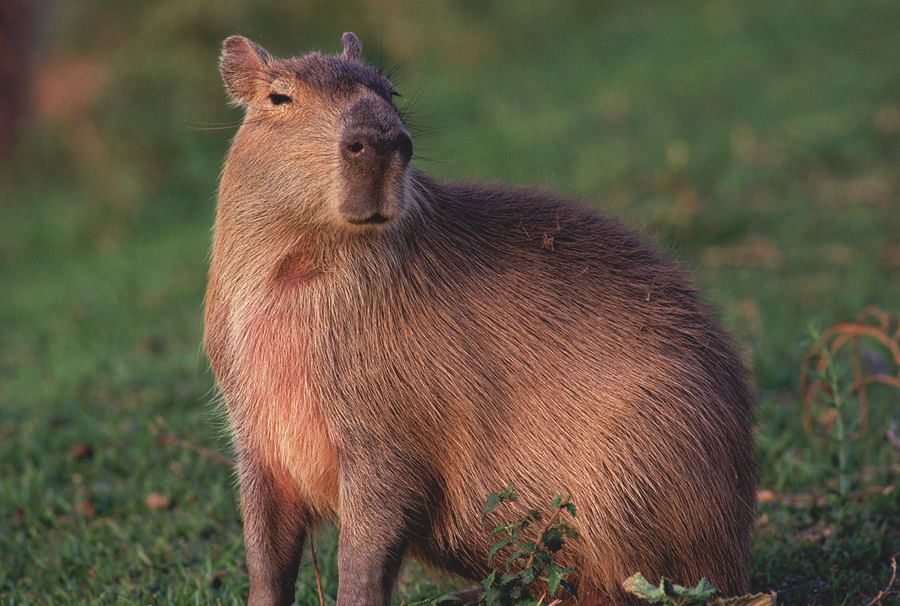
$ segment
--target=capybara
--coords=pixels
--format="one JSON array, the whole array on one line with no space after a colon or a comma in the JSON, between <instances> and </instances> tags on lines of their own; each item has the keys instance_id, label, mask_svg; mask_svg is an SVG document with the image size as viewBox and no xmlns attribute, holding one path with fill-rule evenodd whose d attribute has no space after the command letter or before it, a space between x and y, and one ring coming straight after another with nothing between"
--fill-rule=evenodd
<instances>
[{"instance_id":1,"label":"capybara","mask_svg":"<svg viewBox=\"0 0 900 606\"><path fill-rule=\"evenodd\" d=\"M581 604L630 603L620 583L638 570L653 582L662 574L684 585L706 577L728 595L747 589L747 564L755 484L748 377L732 343L687 278L639 235L578 203L528 189L440 182L410 167L414 143L392 100L396 91L379 69L363 63L358 37L346 33L341 54L279 59L243 36L225 39L220 68L230 99L247 112L227 155L221 178L205 312L205 346L227 409L237 457L251 605L290 604L305 536L321 520L339 524L337 605L387 605L403 558L411 557L474 580L485 577L492 540L480 516L486 495L513 482L523 506L546 504L556 492L575 496L579 537L560 553L561 563L575 568Z\"/></svg>"}]
</instances>

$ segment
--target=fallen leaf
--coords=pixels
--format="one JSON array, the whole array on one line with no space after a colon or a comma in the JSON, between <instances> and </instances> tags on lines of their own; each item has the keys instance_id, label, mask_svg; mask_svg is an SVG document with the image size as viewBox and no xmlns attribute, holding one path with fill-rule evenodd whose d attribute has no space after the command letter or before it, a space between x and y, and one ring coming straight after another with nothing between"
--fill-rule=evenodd
<instances>
[{"instance_id":1,"label":"fallen leaf","mask_svg":"<svg viewBox=\"0 0 900 606\"><path fill-rule=\"evenodd\" d=\"M757 492L757 501L760 503L766 503L773 502L777 500L777 495L772 491L765 489L758 489Z\"/></svg>"},{"instance_id":2,"label":"fallen leaf","mask_svg":"<svg viewBox=\"0 0 900 606\"><path fill-rule=\"evenodd\" d=\"M145 500L146 505L151 509L155 511L166 510L173 504L170 498L156 491L151 491L147 496Z\"/></svg>"}]
</instances>

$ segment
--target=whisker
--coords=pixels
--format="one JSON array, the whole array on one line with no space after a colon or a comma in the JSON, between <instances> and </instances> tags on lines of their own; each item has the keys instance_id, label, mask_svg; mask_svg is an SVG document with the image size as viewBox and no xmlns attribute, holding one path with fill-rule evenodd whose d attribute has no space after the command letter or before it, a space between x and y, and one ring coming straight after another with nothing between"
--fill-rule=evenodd
<instances>
[{"instance_id":1,"label":"whisker","mask_svg":"<svg viewBox=\"0 0 900 606\"><path fill-rule=\"evenodd\" d=\"M208 126L186 125L180 128L181 130L200 131L212 131L229 130L237 128L240 126L240 122L235 124L231 124L214 126Z\"/></svg>"}]
</instances>

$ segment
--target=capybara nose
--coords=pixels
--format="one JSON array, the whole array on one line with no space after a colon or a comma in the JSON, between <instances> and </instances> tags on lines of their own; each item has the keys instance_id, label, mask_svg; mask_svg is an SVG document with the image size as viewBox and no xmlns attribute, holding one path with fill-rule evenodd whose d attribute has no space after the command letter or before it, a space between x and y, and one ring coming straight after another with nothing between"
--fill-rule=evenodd
<instances>
[{"instance_id":1,"label":"capybara nose","mask_svg":"<svg viewBox=\"0 0 900 606\"><path fill-rule=\"evenodd\" d=\"M357 130L347 134L342 141L342 154L347 161L356 164L379 163L391 155L397 152L404 163L409 162L413 152L412 142L408 134L400 130L390 135L367 130Z\"/></svg>"}]
</instances>

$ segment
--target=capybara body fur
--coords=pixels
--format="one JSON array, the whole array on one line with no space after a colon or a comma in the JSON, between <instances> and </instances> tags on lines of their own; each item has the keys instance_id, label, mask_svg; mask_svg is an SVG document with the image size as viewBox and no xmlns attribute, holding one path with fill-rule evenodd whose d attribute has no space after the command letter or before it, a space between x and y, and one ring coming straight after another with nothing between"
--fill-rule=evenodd
<instances>
[{"instance_id":1,"label":"capybara body fur","mask_svg":"<svg viewBox=\"0 0 900 606\"><path fill-rule=\"evenodd\" d=\"M752 399L743 367L732 345L685 276L642 239L616 222L574 203L532 190L438 182L409 167L413 142L392 102L393 87L378 70L363 64L356 36L345 34L342 54L277 59L244 37L226 39L220 66L230 97L247 112L226 159L220 186L206 308L206 348L226 405L236 451L252 605L291 603L304 539L320 520L339 523L339 606L388 603L399 566L407 555L478 581L486 574L492 538L480 515L487 494L513 482L521 507L545 505L556 492L575 496L579 537L560 552L561 563L574 567L581 604L630 603L620 583L634 572L692 585L704 576L728 595L747 589L747 556L755 498L750 419Z\"/></svg>"}]
</instances>

